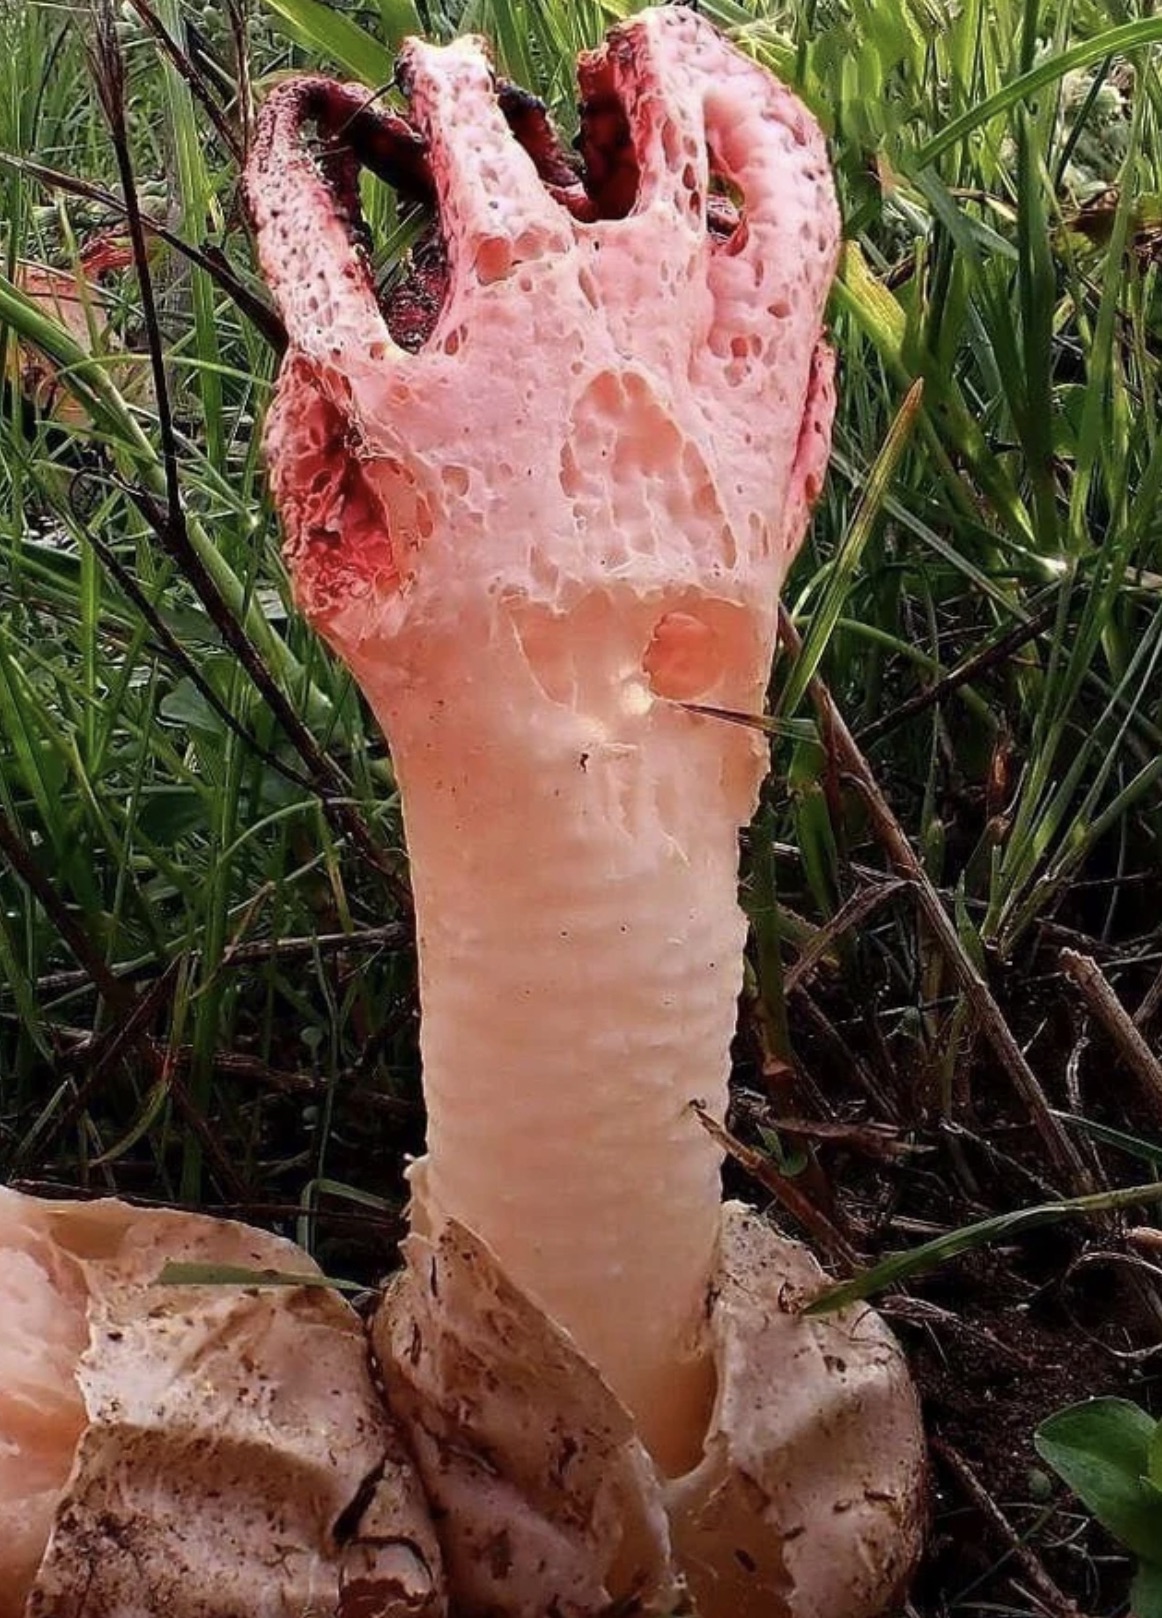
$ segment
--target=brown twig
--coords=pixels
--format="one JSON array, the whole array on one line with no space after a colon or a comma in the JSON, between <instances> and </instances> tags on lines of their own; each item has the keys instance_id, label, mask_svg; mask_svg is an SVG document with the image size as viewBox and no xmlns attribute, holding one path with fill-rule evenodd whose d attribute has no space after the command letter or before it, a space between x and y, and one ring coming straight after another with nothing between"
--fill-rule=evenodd
<instances>
[{"instance_id":1,"label":"brown twig","mask_svg":"<svg viewBox=\"0 0 1162 1618\"><path fill-rule=\"evenodd\" d=\"M323 955L338 954L350 950L377 949L400 950L407 948L412 940L412 931L406 923L399 922L355 931L258 940L226 946L216 970L264 963L273 958L302 959L318 953ZM84 987L91 981L89 972L68 971L42 975L34 984L39 996L68 993ZM115 966L111 969L119 984L142 981L168 969L168 963L151 959L128 966ZM188 958L196 964L200 958L200 952L192 951Z\"/></svg>"},{"instance_id":2,"label":"brown twig","mask_svg":"<svg viewBox=\"0 0 1162 1618\"><path fill-rule=\"evenodd\" d=\"M177 975L178 964L175 960L161 978L132 1002L122 1020L115 1025L92 1036L91 1063L86 1074L75 1086L66 1106L59 1112L43 1111L20 1143L15 1154L14 1163L17 1167L28 1160L34 1147L43 1148L83 1114L99 1083L126 1051L139 1047L154 1018L169 997Z\"/></svg>"},{"instance_id":3,"label":"brown twig","mask_svg":"<svg viewBox=\"0 0 1162 1618\"><path fill-rule=\"evenodd\" d=\"M1058 959L1064 973L1077 989L1092 1014L1110 1037L1128 1069L1138 1082L1140 1093L1156 1124L1162 1127L1162 1066L1099 966L1091 956L1067 948L1060 951Z\"/></svg>"},{"instance_id":4,"label":"brown twig","mask_svg":"<svg viewBox=\"0 0 1162 1618\"><path fill-rule=\"evenodd\" d=\"M38 901L59 935L81 965L84 979L92 983L106 1002L113 1008L124 1008L133 997L103 958L96 945L54 888L31 849L4 812L0 809L0 851L7 859L16 873Z\"/></svg>"},{"instance_id":5,"label":"brown twig","mask_svg":"<svg viewBox=\"0 0 1162 1618\"><path fill-rule=\"evenodd\" d=\"M901 1122L902 1114L898 1102L881 1087L879 1080L869 1063L849 1045L808 990L800 985L796 997L796 1009L807 1021L813 1033L823 1045L830 1062L846 1069L851 1079L877 1109L881 1116L892 1122Z\"/></svg>"},{"instance_id":6,"label":"brown twig","mask_svg":"<svg viewBox=\"0 0 1162 1618\"><path fill-rule=\"evenodd\" d=\"M109 129L121 186L141 301L157 414L158 433L165 486L164 504L144 488L125 486L125 491L152 526L162 546L181 568L227 644L261 694L306 765L328 818L382 875L401 909L411 910L411 893L359 814L341 800L348 790L340 772L319 746L272 675L263 658L223 596L189 536L182 496L178 447L170 405L165 356L127 130L124 91L124 64L109 0L97 0L91 52L95 85Z\"/></svg>"},{"instance_id":7,"label":"brown twig","mask_svg":"<svg viewBox=\"0 0 1162 1618\"><path fill-rule=\"evenodd\" d=\"M817 713L825 747L860 791L873 830L894 869L913 885L919 907L977 1018L979 1026L1024 1104L1053 1162L1073 1190L1082 1195L1095 1189L1089 1168L1050 1107L1038 1081L981 972L963 946L936 889L882 793L869 766L826 686L816 675L808 688ZM801 652L802 642L784 606L779 609L779 638L786 649L796 656Z\"/></svg>"},{"instance_id":8,"label":"brown twig","mask_svg":"<svg viewBox=\"0 0 1162 1618\"><path fill-rule=\"evenodd\" d=\"M850 1270L860 1266L860 1256L829 1218L762 1154L739 1141L699 1103L691 1102L691 1109L718 1145L780 1203L784 1209L804 1227L823 1251Z\"/></svg>"},{"instance_id":9,"label":"brown twig","mask_svg":"<svg viewBox=\"0 0 1162 1618\"><path fill-rule=\"evenodd\" d=\"M1027 1375L1037 1375L1040 1369L1038 1359L1015 1342L1009 1341L975 1320L966 1319L955 1310L940 1305L929 1299L898 1293L886 1295L877 1300L877 1311L890 1321L900 1321L936 1336L941 1330L976 1346L977 1350L983 1349L999 1363L1009 1365Z\"/></svg>"},{"instance_id":10,"label":"brown twig","mask_svg":"<svg viewBox=\"0 0 1162 1618\"><path fill-rule=\"evenodd\" d=\"M253 126L253 101L249 46L249 29L244 0L226 0L233 50L233 74L239 131L242 148L242 168L248 158Z\"/></svg>"},{"instance_id":11,"label":"brown twig","mask_svg":"<svg viewBox=\"0 0 1162 1618\"><path fill-rule=\"evenodd\" d=\"M816 930L797 960L787 969L784 979L784 992L788 997L804 984L833 943L846 932L856 928L906 884L902 878L880 879L851 895L828 921Z\"/></svg>"},{"instance_id":12,"label":"brown twig","mask_svg":"<svg viewBox=\"0 0 1162 1618\"><path fill-rule=\"evenodd\" d=\"M243 158L242 144L208 87L203 76L183 47L169 32L151 6L144 0L129 0L132 7L176 72L202 107L234 163L240 166Z\"/></svg>"},{"instance_id":13,"label":"brown twig","mask_svg":"<svg viewBox=\"0 0 1162 1618\"><path fill-rule=\"evenodd\" d=\"M316 790L316 785L309 777L294 769L261 743L219 696L211 681L206 678L197 661L170 630L163 617L136 580L93 525L85 529L85 540L96 552L104 566L149 626L158 645L166 651L225 726L235 734L255 756L286 779L308 791Z\"/></svg>"},{"instance_id":14,"label":"brown twig","mask_svg":"<svg viewBox=\"0 0 1162 1618\"><path fill-rule=\"evenodd\" d=\"M83 1078L76 1084L66 1106L59 1112L43 1113L18 1146L14 1161L17 1166L27 1161L35 1145L42 1148L84 1113L99 1083L127 1051L134 1050L152 1067L191 1131L197 1136L221 1190L238 1203L248 1201L250 1189L234 1166L214 1130L196 1106L178 1072L179 1065L170 1049L148 1036L149 1026L171 994L181 963L173 961L163 977L143 992L118 1026L87 1038L84 1052L92 1062Z\"/></svg>"},{"instance_id":15,"label":"brown twig","mask_svg":"<svg viewBox=\"0 0 1162 1618\"><path fill-rule=\"evenodd\" d=\"M232 301L279 356L286 348L285 328L276 312L263 298L251 290L236 276L220 250L212 246L199 248L144 213L141 217L142 228L147 235L163 243L213 280ZM59 190L97 204L107 211L124 219L127 213L125 202L101 185L26 157L0 151L0 166L24 175L51 191Z\"/></svg>"},{"instance_id":16,"label":"brown twig","mask_svg":"<svg viewBox=\"0 0 1162 1618\"><path fill-rule=\"evenodd\" d=\"M934 1149L906 1139L897 1125L879 1123L859 1123L771 1114L765 1107L746 1104L745 1099L737 1099L735 1105L737 1111L753 1115L755 1121L776 1134L813 1142L843 1146L860 1155L882 1162L906 1160Z\"/></svg>"},{"instance_id":17,"label":"brown twig","mask_svg":"<svg viewBox=\"0 0 1162 1618\"><path fill-rule=\"evenodd\" d=\"M215 1177L221 1190L233 1202L244 1204L252 1200L250 1188L234 1166L217 1132L189 1091L170 1050L154 1045L151 1051L158 1077L172 1099L186 1126L197 1139L205 1156L211 1175Z\"/></svg>"},{"instance_id":18,"label":"brown twig","mask_svg":"<svg viewBox=\"0 0 1162 1618\"><path fill-rule=\"evenodd\" d=\"M1159 970L1134 1014L1133 1020L1137 1029L1143 1030L1148 1027L1162 1004L1162 970Z\"/></svg>"},{"instance_id":19,"label":"brown twig","mask_svg":"<svg viewBox=\"0 0 1162 1618\"><path fill-rule=\"evenodd\" d=\"M252 1223L262 1220L268 1223L284 1220L324 1223L354 1235L364 1234L371 1230L391 1234L392 1242L406 1230L406 1223L400 1210L363 1207L352 1213L335 1207L307 1206L297 1202L246 1201L214 1203L213 1213L218 1216L239 1219ZM106 1193L95 1193L71 1183L19 1176L12 1181L12 1188L27 1194L68 1202L84 1202ZM118 1189L118 1198L134 1207L170 1209L186 1207L190 1212L205 1213L204 1205L146 1196Z\"/></svg>"},{"instance_id":20,"label":"brown twig","mask_svg":"<svg viewBox=\"0 0 1162 1618\"><path fill-rule=\"evenodd\" d=\"M936 1433L930 1436L931 1448L955 1479L963 1492L1005 1545L1009 1554L1019 1567L1038 1598L1055 1618L1085 1618L1076 1603L1062 1591L992 1497L964 1457L946 1440Z\"/></svg>"},{"instance_id":21,"label":"brown twig","mask_svg":"<svg viewBox=\"0 0 1162 1618\"><path fill-rule=\"evenodd\" d=\"M894 706L859 732L858 740L861 747L865 747L932 706L942 703L945 698L983 673L1003 662L1050 627L1058 610L1056 602L1051 602L1031 618L1014 626L995 641L978 651L922 692Z\"/></svg>"},{"instance_id":22,"label":"brown twig","mask_svg":"<svg viewBox=\"0 0 1162 1618\"><path fill-rule=\"evenodd\" d=\"M945 1118L939 1122L939 1134L948 1142L950 1149L967 1145L980 1154L990 1169L1002 1182L1014 1187L1024 1185L1036 1200L1055 1201L1059 1194L1056 1188L1034 1167L1000 1148L989 1133L976 1132L951 1119Z\"/></svg>"},{"instance_id":23,"label":"brown twig","mask_svg":"<svg viewBox=\"0 0 1162 1618\"><path fill-rule=\"evenodd\" d=\"M212 1054L210 1061L214 1073L221 1077L243 1082L287 1096L324 1100L334 1088L331 1081L298 1071L274 1068L259 1057L223 1049ZM150 1036L137 1041L156 1069L185 1073L195 1064L195 1051L191 1045L175 1046ZM412 1121L422 1112L419 1102L385 1094L363 1087L358 1094L359 1106L394 1119ZM56 1038L61 1042L60 1064L67 1069L87 1061L102 1037L81 1029L55 1029Z\"/></svg>"}]
</instances>

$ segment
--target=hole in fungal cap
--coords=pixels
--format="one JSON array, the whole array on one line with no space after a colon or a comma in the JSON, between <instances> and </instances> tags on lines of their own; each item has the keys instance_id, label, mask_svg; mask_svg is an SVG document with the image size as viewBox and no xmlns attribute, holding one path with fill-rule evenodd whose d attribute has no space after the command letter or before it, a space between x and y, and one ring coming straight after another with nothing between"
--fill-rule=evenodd
<instances>
[{"instance_id":1,"label":"hole in fungal cap","mask_svg":"<svg viewBox=\"0 0 1162 1618\"><path fill-rule=\"evenodd\" d=\"M578 70L582 101L578 145L583 162L583 186L595 220L621 219L629 215L637 204L642 176L629 121L613 71L612 53L617 47L611 44L606 50L581 59ZM745 207L740 189L727 177L727 167L711 146L710 192L706 200L706 228L717 250L738 253L746 243ZM660 129L666 163L680 176L689 206L695 213L702 208L696 161L697 151L690 143L682 147L675 124L667 118Z\"/></svg>"},{"instance_id":2,"label":"hole in fungal cap","mask_svg":"<svg viewBox=\"0 0 1162 1618\"><path fill-rule=\"evenodd\" d=\"M606 51L581 59L577 70L582 101L577 143L584 165L584 188L599 220L624 218L630 213L637 199L640 182L640 171L627 116L615 84L612 64Z\"/></svg>"},{"instance_id":3,"label":"hole in fungal cap","mask_svg":"<svg viewBox=\"0 0 1162 1618\"><path fill-rule=\"evenodd\" d=\"M707 228L716 251L732 255L740 253L747 244L748 232L744 200L741 190L722 171L712 149L711 159L710 193L707 201Z\"/></svg>"},{"instance_id":4,"label":"hole in fungal cap","mask_svg":"<svg viewBox=\"0 0 1162 1618\"><path fill-rule=\"evenodd\" d=\"M437 223L431 223L421 234L414 246L394 268L380 292L380 302L389 331L394 341L407 352L417 352L425 343L435 327L447 296L449 280L449 270L446 244Z\"/></svg>"},{"instance_id":5,"label":"hole in fungal cap","mask_svg":"<svg viewBox=\"0 0 1162 1618\"><path fill-rule=\"evenodd\" d=\"M476 275L481 284L488 284L505 279L512 269L513 261L512 243L505 236L485 237L477 249L474 266Z\"/></svg>"},{"instance_id":6,"label":"hole in fungal cap","mask_svg":"<svg viewBox=\"0 0 1162 1618\"><path fill-rule=\"evenodd\" d=\"M718 682L722 665L722 649L718 631L703 619L687 611L672 611L662 616L655 625L642 659L642 667L654 695L676 701L690 701L702 695Z\"/></svg>"}]
</instances>

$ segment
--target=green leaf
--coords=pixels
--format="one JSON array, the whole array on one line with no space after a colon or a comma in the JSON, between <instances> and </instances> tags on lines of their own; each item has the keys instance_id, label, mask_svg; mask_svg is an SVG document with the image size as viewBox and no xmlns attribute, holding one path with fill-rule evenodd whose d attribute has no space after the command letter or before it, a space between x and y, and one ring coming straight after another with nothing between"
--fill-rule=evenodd
<instances>
[{"instance_id":1,"label":"green leaf","mask_svg":"<svg viewBox=\"0 0 1162 1618\"><path fill-rule=\"evenodd\" d=\"M759 1128L758 1133L764 1147L782 1175L788 1178L794 1178L801 1174L807 1166L809 1159L806 1150L800 1146L786 1147L776 1130L768 1128Z\"/></svg>"},{"instance_id":2,"label":"green leaf","mask_svg":"<svg viewBox=\"0 0 1162 1618\"><path fill-rule=\"evenodd\" d=\"M423 25L413 0L379 0L379 11L384 37L392 48L397 48L407 36L423 33Z\"/></svg>"},{"instance_id":3,"label":"green leaf","mask_svg":"<svg viewBox=\"0 0 1162 1618\"><path fill-rule=\"evenodd\" d=\"M747 9L735 0L703 0L700 11L718 26L725 29L745 27L751 24L752 18ZM642 5L635 5L628 10L640 10Z\"/></svg>"},{"instance_id":4,"label":"green leaf","mask_svg":"<svg viewBox=\"0 0 1162 1618\"><path fill-rule=\"evenodd\" d=\"M151 1131L160 1116L169 1098L170 1084L163 1078L152 1086L138 1115L129 1129L114 1145L108 1148L92 1161L95 1166L103 1166L117 1162Z\"/></svg>"},{"instance_id":5,"label":"green leaf","mask_svg":"<svg viewBox=\"0 0 1162 1618\"><path fill-rule=\"evenodd\" d=\"M184 726L209 736L221 736L226 728L222 717L211 705L201 691L189 677L182 677L160 703L160 716L165 722Z\"/></svg>"},{"instance_id":6,"label":"green leaf","mask_svg":"<svg viewBox=\"0 0 1162 1618\"><path fill-rule=\"evenodd\" d=\"M1162 1181L1150 1184L1093 1194L1034 1206L995 1216L948 1232L909 1251L894 1254L843 1283L820 1294L803 1312L808 1315L824 1314L863 1299L918 1274L926 1273L952 1258L1009 1237L1074 1215L1113 1211L1162 1201Z\"/></svg>"},{"instance_id":7,"label":"green leaf","mask_svg":"<svg viewBox=\"0 0 1162 1618\"><path fill-rule=\"evenodd\" d=\"M318 1196L327 1196L342 1199L361 1207L383 1213L399 1214L399 1205L383 1197L351 1184L324 1177L309 1181L303 1190L301 1200L304 1206L312 1206Z\"/></svg>"},{"instance_id":8,"label":"green leaf","mask_svg":"<svg viewBox=\"0 0 1162 1618\"><path fill-rule=\"evenodd\" d=\"M368 1290L360 1284L315 1273L289 1272L265 1268L257 1269L225 1264L167 1262L157 1279L157 1284L181 1286L229 1286L249 1288L323 1288L354 1294Z\"/></svg>"},{"instance_id":9,"label":"green leaf","mask_svg":"<svg viewBox=\"0 0 1162 1618\"><path fill-rule=\"evenodd\" d=\"M422 33L419 18L409 0L398 0L392 8L399 30L387 49L347 17L317 0L262 0L287 35L311 53L328 57L347 72L371 86L385 86L392 82L394 70L394 51L406 33Z\"/></svg>"},{"instance_id":10,"label":"green leaf","mask_svg":"<svg viewBox=\"0 0 1162 1618\"><path fill-rule=\"evenodd\" d=\"M1162 1563L1142 1561L1131 1587L1131 1606L1135 1618L1162 1618Z\"/></svg>"},{"instance_id":11,"label":"green leaf","mask_svg":"<svg viewBox=\"0 0 1162 1618\"><path fill-rule=\"evenodd\" d=\"M1162 1490L1162 1422L1156 1422L1149 1443L1147 1465L1147 1476L1153 1487L1157 1490Z\"/></svg>"},{"instance_id":12,"label":"green leaf","mask_svg":"<svg viewBox=\"0 0 1162 1618\"><path fill-rule=\"evenodd\" d=\"M1156 1423L1143 1409L1129 1401L1113 1398L1098 1398L1065 1408L1041 1423L1034 1436L1035 1448L1097 1518L1128 1549L1142 1556L1156 1554L1162 1541L1162 1500L1144 1485Z\"/></svg>"},{"instance_id":13,"label":"green leaf","mask_svg":"<svg viewBox=\"0 0 1162 1618\"><path fill-rule=\"evenodd\" d=\"M204 830L208 818L205 797L203 793L190 786L165 786L148 790L143 796L142 805L136 822L140 830L152 843L171 849L192 833Z\"/></svg>"},{"instance_id":14,"label":"green leaf","mask_svg":"<svg viewBox=\"0 0 1162 1618\"><path fill-rule=\"evenodd\" d=\"M1064 1123L1079 1130L1092 1139L1120 1150L1150 1166L1152 1172L1157 1172L1157 1165L1162 1163L1162 1141L1153 1141L1075 1114L1055 1110L1054 1115Z\"/></svg>"},{"instance_id":15,"label":"green leaf","mask_svg":"<svg viewBox=\"0 0 1162 1618\"><path fill-rule=\"evenodd\" d=\"M918 149L913 158L916 171L930 164L961 141L968 134L1076 69L1162 40L1162 19L1150 18L1115 27L1044 60L1030 71L1017 77L949 123Z\"/></svg>"},{"instance_id":16,"label":"green leaf","mask_svg":"<svg viewBox=\"0 0 1162 1618\"><path fill-rule=\"evenodd\" d=\"M977 969L984 975L987 967L985 947L978 928L971 914L967 902L963 874L956 884L954 899L954 909L957 934L962 947Z\"/></svg>"},{"instance_id":17,"label":"green leaf","mask_svg":"<svg viewBox=\"0 0 1162 1618\"><path fill-rule=\"evenodd\" d=\"M818 609L814 612L801 649L780 696L779 715L793 714L817 671L830 637L849 597L864 550L878 520L882 506L912 433L923 395L923 382L919 379L912 384L898 410L867 477L860 502L834 562Z\"/></svg>"},{"instance_id":18,"label":"green leaf","mask_svg":"<svg viewBox=\"0 0 1162 1618\"><path fill-rule=\"evenodd\" d=\"M797 790L794 795L794 813L795 837L805 873L813 897L824 917L831 917L838 905L839 857L826 796L822 787L817 785Z\"/></svg>"}]
</instances>

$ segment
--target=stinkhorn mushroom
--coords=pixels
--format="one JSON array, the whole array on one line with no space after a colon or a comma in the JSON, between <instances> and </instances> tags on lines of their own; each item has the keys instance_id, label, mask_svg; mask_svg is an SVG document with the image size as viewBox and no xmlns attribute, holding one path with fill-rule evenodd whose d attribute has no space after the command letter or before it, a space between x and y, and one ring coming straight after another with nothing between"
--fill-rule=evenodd
<instances>
[{"instance_id":1,"label":"stinkhorn mushroom","mask_svg":"<svg viewBox=\"0 0 1162 1618\"><path fill-rule=\"evenodd\" d=\"M63 270L28 260L17 260L13 270L13 284L36 306L55 320L85 352L112 353L117 346L110 336L108 322L108 299L101 287L100 278L131 263L133 254L125 243L106 234L89 241L74 270ZM48 356L23 343L12 343L8 357L8 376L40 414L71 427L88 425L89 417L77 398L62 384L55 364ZM110 369L120 386L132 391L136 381L132 363L110 361Z\"/></svg>"},{"instance_id":2,"label":"stinkhorn mushroom","mask_svg":"<svg viewBox=\"0 0 1162 1618\"><path fill-rule=\"evenodd\" d=\"M820 1282L810 1258L742 1209L721 1207L720 1149L697 1115L723 1120L745 926L737 901L738 832L752 814L767 760L755 733L691 709L761 710L773 652L779 588L825 474L833 406L833 360L820 332L840 234L823 137L797 98L686 8L640 12L580 62L582 174L567 161L537 103L497 83L481 41L406 45L399 68L411 120L374 112L368 93L316 79L284 82L264 104L247 180L262 266L285 320L289 345L267 427L267 453L299 605L353 671L388 737L401 794L418 921L427 1156L412 1169L413 1235L375 1333L389 1392L406 1419L443 1536L454 1612L582 1615L629 1596L660 1613L685 1581L703 1614L858 1618L884 1608L917 1549L922 1448L914 1399L897 1347L869 1310L808 1322L794 1311ZM436 210L412 280L378 297L362 241L356 180L361 160Z\"/></svg>"},{"instance_id":3,"label":"stinkhorn mushroom","mask_svg":"<svg viewBox=\"0 0 1162 1618\"><path fill-rule=\"evenodd\" d=\"M372 1382L359 1318L322 1284L316 1266L293 1244L247 1227L198 1215L137 1209L120 1202L56 1203L0 1189L0 1254L5 1308L0 1326L0 1618L133 1618L161 1612L183 1618L444 1618L444 1587L439 1551L422 1493ZM225 1269L224 1285L166 1285L160 1279L170 1259ZM231 1269L284 1280L301 1275L304 1284L230 1285Z\"/></svg>"}]
</instances>

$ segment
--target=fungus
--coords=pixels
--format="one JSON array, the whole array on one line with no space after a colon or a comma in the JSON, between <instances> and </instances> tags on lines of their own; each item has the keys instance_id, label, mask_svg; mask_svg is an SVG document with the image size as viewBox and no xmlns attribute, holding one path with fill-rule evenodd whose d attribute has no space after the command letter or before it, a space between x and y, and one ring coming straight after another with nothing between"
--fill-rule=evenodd
<instances>
[{"instance_id":1,"label":"fungus","mask_svg":"<svg viewBox=\"0 0 1162 1618\"><path fill-rule=\"evenodd\" d=\"M13 270L13 284L34 304L54 319L85 352L114 353L118 347L110 335L107 315L109 301L101 286L101 278L110 272L122 269L131 261L131 252L123 242L107 234L94 237L83 251L74 270L63 270L27 260L17 260ZM25 399L35 406L38 413L71 427L88 424L87 414L75 397L62 384L54 361L25 343L13 343L7 362L8 378L16 383ZM133 366L111 360L110 368L120 385L132 390L135 384Z\"/></svg>"},{"instance_id":2,"label":"fungus","mask_svg":"<svg viewBox=\"0 0 1162 1618\"><path fill-rule=\"evenodd\" d=\"M757 737L685 705L760 710L773 652L778 591L824 477L833 407L833 363L820 329L840 232L824 141L801 103L686 8L641 11L580 62L582 173L566 158L538 106L497 84L480 40L405 47L399 75L412 123L362 110L363 132L329 113L354 92L291 80L264 104L247 180L261 259L290 340L265 440L298 604L358 678L393 750L411 860L418 930L428 1154L411 1170L413 1230L374 1330L390 1398L405 1420L440 1528L454 1612L583 1615L622 1599L664 1613L687 1586L705 1617L788 1614L856 1618L884 1609L917 1550L922 1447L914 1398L897 1348L870 1310L805 1321L797 1307L822 1281L809 1256L741 1208L720 1205L720 1148L697 1114L723 1120L745 927L737 902L737 834L752 814L767 760ZM378 295L362 245L355 174L363 154L415 196L435 198L435 221L411 280Z\"/></svg>"},{"instance_id":3,"label":"fungus","mask_svg":"<svg viewBox=\"0 0 1162 1618\"><path fill-rule=\"evenodd\" d=\"M359 1318L325 1286L156 1285L167 1260L320 1279L308 1257L289 1242L246 1227L197 1215L136 1209L116 1201L54 1203L0 1189L0 1256L4 1277L4 1383L0 1399L0 1618L74 1618L166 1612L177 1618L286 1618L311 1611L351 1618L443 1618L442 1565L423 1498L371 1380Z\"/></svg>"}]
</instances>

